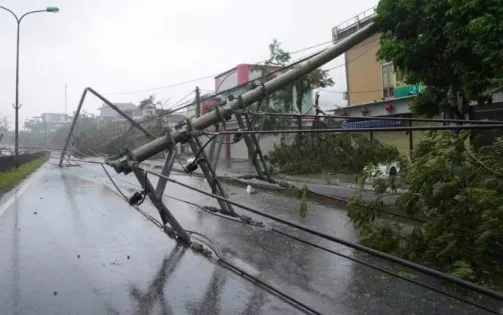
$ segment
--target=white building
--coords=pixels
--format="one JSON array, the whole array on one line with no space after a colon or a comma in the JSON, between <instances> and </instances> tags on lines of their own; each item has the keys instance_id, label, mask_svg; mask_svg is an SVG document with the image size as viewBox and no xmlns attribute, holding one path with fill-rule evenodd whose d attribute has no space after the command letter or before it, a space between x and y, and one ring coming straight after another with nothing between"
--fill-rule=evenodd
<instances>
[{"instance_id":1,"label":"white building","mask_svg":"<svg viewBox=\"0 0 503 315\"><path fill-rule=\"evenodd\" d=\"M156 114L156 109L152 106L146 106L141 108L138 106L131 103L115 103L113 104L126 114L131 117L135 120L141 120L149 116L152 116ZM105 120L116 121L124 120L126 119L116 111L104 103L103 106L99 108L100 113L100 117Z\"/></svg>"}]
</instances>

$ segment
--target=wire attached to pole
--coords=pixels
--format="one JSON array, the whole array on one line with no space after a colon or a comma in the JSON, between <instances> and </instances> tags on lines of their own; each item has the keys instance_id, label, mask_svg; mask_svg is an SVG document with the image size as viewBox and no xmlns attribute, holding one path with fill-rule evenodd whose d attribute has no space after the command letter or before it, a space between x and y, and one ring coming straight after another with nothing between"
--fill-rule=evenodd
<instances>
[{"instance_id":1,"label":"wire attached to pole","mask_svg":"<svg viewBox=\"0 0 503 315\"><path fill-rule=\"evenodd\" d=\"M248 206L214 194L205 191L154 172L148 171L151 174L165 179L169 181L211 197L221 200L251 212L298 229L303 231L340 244L392 262L438 278L490 297L503 301L503 294L498 292L444 273L398 257L355 243L333 236L324 233L305 226L258 210Z\"/></svg>"}]
</instances>

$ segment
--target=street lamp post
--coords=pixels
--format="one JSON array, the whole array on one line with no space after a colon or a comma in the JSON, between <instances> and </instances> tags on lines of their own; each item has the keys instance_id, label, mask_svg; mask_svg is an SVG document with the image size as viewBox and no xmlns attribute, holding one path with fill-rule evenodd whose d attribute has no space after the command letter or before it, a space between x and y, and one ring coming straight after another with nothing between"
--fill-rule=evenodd
<instances>
[{"instance_id":1,"label":"street lamp post","mask_svg":"<svg viewBox=\"0 0 503 315\"><path fill-rule=\"evenodd\" d=\"M55 7L48 7L44 10L38 10L32 11L25 13L19 18L17 16L14 12L7 8L0 6L0 9L6 10L13 15L16 20L17 24L17 33L16 56L16 80L15 87L16 91L15 96L15 102L14 106L15 112L15 152L16 160L19 152L18 147L19 123L19 109L21 106L19 103L19 54L20 32L20 25L24 17L30 14L46 12L55 13L59 12L59 8Z\"/></svg>"}]
</instances>

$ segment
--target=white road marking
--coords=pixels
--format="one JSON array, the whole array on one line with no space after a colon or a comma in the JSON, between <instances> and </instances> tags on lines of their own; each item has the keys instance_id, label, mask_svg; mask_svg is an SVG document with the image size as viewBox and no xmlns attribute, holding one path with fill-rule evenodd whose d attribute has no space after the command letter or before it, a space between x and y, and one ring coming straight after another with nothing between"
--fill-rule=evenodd
<instances>
[{"instance_id":1,"label":"white road marking","mask_svg":"<svg viewBox=\"0 0 503 315\"><path fill-rule=\"evenodd\" d=\"M36 178L40 177L40 175L44 169L44 166L48 164L44 163L40 168L33 173L19 185L12 191L11 191L7 193L12 195L4 202L0 205L0 216L13 204L16 199L22 195Z\"/></svg>"}]
</instances>

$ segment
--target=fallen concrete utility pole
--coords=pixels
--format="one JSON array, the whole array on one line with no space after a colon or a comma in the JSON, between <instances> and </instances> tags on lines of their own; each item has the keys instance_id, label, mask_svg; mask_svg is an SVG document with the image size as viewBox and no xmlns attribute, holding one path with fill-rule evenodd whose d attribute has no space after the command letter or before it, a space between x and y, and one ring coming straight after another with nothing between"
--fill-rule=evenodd
<instances>
[{"instance_id":1,"label":"fallen concrete utility pole","mask_svg":"<svg viewBox=\"0 0 503 315\"><path fill-rule=\"evenodd\" d=\"M133 126L137 128L141 131L148 137L155 140L155 136L149 131L121 110L111 102L105 98L100 94L93 89L88 86L84 91L79 102L77 109L74 115L72 123L61 154L59 165L61 168L63 161L64 157L77 122L82 107L88 92L93 94L132 124Z\"/></svg>"},{"instance_id":2,"label":"fallen concrete utility pole","mask_svg":"<svg viewBox=\"0 0 503 315\"><path fill-rule=\"evenodd\" d=\"M137 162L141 162L173 146L180 141L187 141L191 131L199 131L222 121L222 117L229 117L237 110L243 109L258 101L269 94L274 92L284 87L288 84L300 78L339 56L375 33L373 22L365 27L336 44L310 59L301 66L285 73L244 94L238 98L221 107L219 111L212 111L191 122L191 128L185 126L178 130L171 131L170 136L166 136L160 137L142 146L131 152L131 157ZM127 160L111 160L106 163L114 167L117 173L127 173L132 172Z\"/></svg>"}]
</instances>

